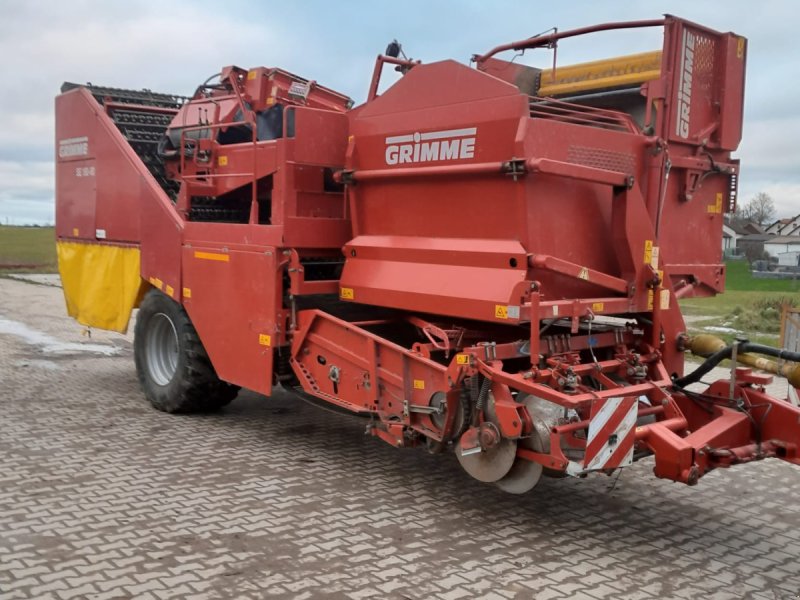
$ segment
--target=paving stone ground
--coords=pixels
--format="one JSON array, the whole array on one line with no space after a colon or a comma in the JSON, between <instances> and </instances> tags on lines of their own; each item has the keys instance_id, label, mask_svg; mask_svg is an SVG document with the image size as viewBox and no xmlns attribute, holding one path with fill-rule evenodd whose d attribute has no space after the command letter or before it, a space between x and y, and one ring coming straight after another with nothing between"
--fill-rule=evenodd
<instances>
[{"instance_id":1,"label":"paving stone ground","mask_svg":"<svg viewBox=\"0 0 800 600\"><path fill-rule=\"evenodd\" d=\"M89 340L65 314L59 289L0 278L0 599L257 598L538 599L567 598L790 599L800 594L800 468L769 460L710 474L693 488L654 479L647 459L622 472L615 484L606 476L545 481L527 496L510 496L468 478L452 455L429 456L422 449L398 450L363 435L364 421L315 408L283 392L268 398L245 392L221 413L210 416L170 416L149 409L137 386L129 337L95 331ZM59 346L12 330L17 322L66 344ZM114 348L117 354L105 356L85 343Z\"/></svg>"}]
</instances>

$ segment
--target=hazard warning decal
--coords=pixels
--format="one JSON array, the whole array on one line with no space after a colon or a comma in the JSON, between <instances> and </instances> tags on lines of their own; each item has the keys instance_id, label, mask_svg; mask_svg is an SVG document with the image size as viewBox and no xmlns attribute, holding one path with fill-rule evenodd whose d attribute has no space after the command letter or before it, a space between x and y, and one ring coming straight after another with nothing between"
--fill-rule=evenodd
<instances>
[{"instance_id":1,"label":"hazard warning decal","mask_svg":"<svg viewBox=\"0 0 800 600\"><path fill-rule=\"evenodd\" d=\"M638 408L636 397L610 397L596 400L592 406L583 471L612 469L630 465L633 461L633 451Z\"/></svg>"}]
</instances>

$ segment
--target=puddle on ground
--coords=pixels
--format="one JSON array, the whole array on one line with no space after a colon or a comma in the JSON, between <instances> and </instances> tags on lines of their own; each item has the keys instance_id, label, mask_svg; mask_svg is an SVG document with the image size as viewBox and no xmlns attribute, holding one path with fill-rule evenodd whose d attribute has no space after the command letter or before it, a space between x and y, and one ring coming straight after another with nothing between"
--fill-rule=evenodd
<instances>
[{"instance_id":1,"label":"puddle on ground","mask_svg":"<svg viewBox=\"0 0 800 600\"><path fill-rule=\"evenodd\" d=\"M33 283L53 287L61 287L61 282L59 274L7 274L8 278L29 283Z\"/></svg>"},{"instance_id":2,"label":"puddle on ground","mask_svg":"<svg viewBox=\"0 0 800 600\"><path fill-rule=\"evenodd\" d=\"M13 366L18 367L30 367L39 368L51 371L60 370L61 368L58 364L52 361L41 359L27 359L16 362Z\"/></svg>"},{"instance_id":3,"label":"puddle on ground","mask_svg":"<svg viewBox=\"0 0 800 600\"><path fill-rule=\"evenodd\" d=\"M21 322L10 320L0 316L0 334L8 334L19 338L28 344L39 347L46 354L63 355L81 353L90 353L111 356L119 354L120 348L114 346L102 344L84 343L65 342L44 333L31 328Z\"/></svg>"}]
</instances>

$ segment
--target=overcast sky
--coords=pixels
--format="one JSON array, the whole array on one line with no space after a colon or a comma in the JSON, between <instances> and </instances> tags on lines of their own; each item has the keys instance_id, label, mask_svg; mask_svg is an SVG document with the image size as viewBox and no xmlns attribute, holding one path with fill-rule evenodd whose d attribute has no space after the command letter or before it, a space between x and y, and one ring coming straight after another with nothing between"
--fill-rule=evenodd
<instances>
[{"instance_id":1,"label":"overcast sky","mask_svg":"<svg viewBox=\"0 0 800 600\"><path fill-rule=\"evenodd\" d=\"M800 214L800 49L797 44L800 3L792 0L632 2L441 1L366 2L329 1L265 2L252 1L128 0L121 2L78 0L64 2L0 0L0 54L3 58L0 99L0 223L51 223L53 219L53 172L54 138L53 99L63 81L90 82L101 85L187 94L223 65L278 66L341 91L361 103L366 95L375 55L393 38L401 40L408 55L429 62L451 57L466 63L471 55L504 42L525 38L555 26L563 30L607 21L658 18L663 12L685 17L722 31L733 31L749 39L744 139L738 154L742 162L739 199L745 201L761 190L773 196L780 216ZM599 34L560 44L559 64L661 48L658 29ZM543 50L525 54L524 63L546 66L551 56Z\"/></svg>"}]
</instances>

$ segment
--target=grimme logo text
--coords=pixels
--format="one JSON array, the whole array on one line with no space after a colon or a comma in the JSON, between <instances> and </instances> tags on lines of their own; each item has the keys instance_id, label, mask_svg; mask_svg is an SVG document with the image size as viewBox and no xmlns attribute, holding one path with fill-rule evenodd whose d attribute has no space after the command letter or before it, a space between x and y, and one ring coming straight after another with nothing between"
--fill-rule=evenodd
<instances>
[{"instance_id":1,"label":"grimme logo text","mask_svg":"<svg viewBox=\"0 0 800 600\"><path fill-rule=\"evenodd\" d=\"M690 115L692 95L693 74L694 70L694 60L696 36L688 30L684 28L680 81L678 92L676 134L682 138L686 139L689 135L690 125Z\"/></svg>"},{"instance_id":2,"label":"grimme logo text","mask_svg":"<svg viewBox=\"0 0 800 600\"><path fill-rule=\"evenodd\" d=\"M469 128L392 136L386 138L385 160L388 165L392 165L408 163L415 163L474 158L477 128Z\"/></svg>"}]
</instances>

